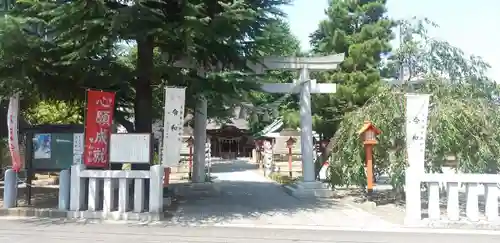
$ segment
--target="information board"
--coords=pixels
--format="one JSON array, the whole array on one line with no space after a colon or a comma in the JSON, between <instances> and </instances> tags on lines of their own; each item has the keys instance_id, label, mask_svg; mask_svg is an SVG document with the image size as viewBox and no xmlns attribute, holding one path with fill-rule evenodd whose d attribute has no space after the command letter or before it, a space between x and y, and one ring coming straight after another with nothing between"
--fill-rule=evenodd
<instances>
[{"instance_id":1,"label":"information board","mask_svg":"<svg viewBox=\"0 0 500 243\"><path fill-rule=\"evenodd\" d=\"M33 157L32 167L36 170L52 170L69 169L73 163L74 159L73 152L73 141L74 137L72 133L34 133L32 138L33 150L32 159Z\"/></svg>"},{"instance_id":2,"label":"information board","mask_svg":"<svg viewBox=\"0 0 500 243\"><path fill-rule=\"evenodd\" d=\"M112 134L110 140L110 162L113 163L144 163L142 164L150 163L151 160L152 146L151 134L142 134L123 133L119 134Z\"/></svg>"}]
</instances>

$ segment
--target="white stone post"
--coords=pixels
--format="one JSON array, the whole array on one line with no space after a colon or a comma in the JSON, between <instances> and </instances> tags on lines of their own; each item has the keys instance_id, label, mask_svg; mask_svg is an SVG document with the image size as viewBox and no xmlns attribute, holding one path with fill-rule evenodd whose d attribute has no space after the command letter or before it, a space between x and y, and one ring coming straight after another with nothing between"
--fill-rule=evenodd
<instances>
[{"instance_id":1,"label":"white stone post","mask_svg":"<svg viewBox=\"0 0 500 243\"><path fill-rule=\"evenodd\" d=\"M85 165L79 164L81 165L73 165L71 168L71 176L70 174L71 179L70 198L70 210L73 211L80 211L82 208L84 201L83 203L85 196L85 183L84 178L80 178L80 173L85 169Z\"/></svg>"},{"instance_id":2,"label":"white stone post","mask_svg":"<svg viewBox=\"0 0 500 243\"><path fill-rule=\"evenodd\" d=\"M405 178L406 208L405 224L411 224L418 223L421 219L421 177L425 172L425 145L427 126L429 101L430 95L426 94L406 94L406 140L408 165L406 169Z\"/></svg>"},{"instance_id":3,"label":"white stone post","mask_svg":"<svg viewBox=\"0 0 500 243\"><path fill-rule=\"evenodd\" d=\"M9 169L5 171L4 186L4 194L3 192L4 199L3 208L11 208L16 207L17 196L18 186L18 180L17 171L16 173L13 169Z\"/></svg>"},{"instance_id":4,"label":"white stone post","mask_svg":"<svg viewBox=\"0 0 500 243\"><path fill-rule=\"evenodd\" d=\"M59 185L58 204L58 208L59 210L63 210L65 211L69 209L71 181L70 174L70 170L61 170L59 177Z\"/></svg>"},{"instance_id":5,"label":"white stone post","mask_svg":"<svg viewBox=\"0 0 500 243\"><path fill-rule=\"evenodd\" d=\"M163 181L164 171L163 166L159 165L155 165L150 167L150 174L149 197L149 212L152 213L159 213L163 212Z\"/></svg>"}]
</instances>

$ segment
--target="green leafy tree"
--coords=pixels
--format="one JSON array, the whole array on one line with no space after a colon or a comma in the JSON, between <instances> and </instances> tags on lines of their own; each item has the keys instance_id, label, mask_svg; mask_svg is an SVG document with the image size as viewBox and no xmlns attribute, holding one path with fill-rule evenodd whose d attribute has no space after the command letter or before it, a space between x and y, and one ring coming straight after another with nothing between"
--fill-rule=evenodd
<instances>
[{"instance_id":1,"label":"green leafy tree","mask_svg":"<svg viewBox=\"0 0 500 243\"><path fill-rule=\"evenodd\" d=\"M443 41L434 40L426 34L429 27L436 25L425 25L426 20L400 20L404 25L403 30L404 41L398 49L394 51L395 60L387 62L388 70L394 70L392 76L396 73L400 64L407 65L407 69L412 71L413 79L405 79L402 85L392 85L388 82L380 87L376 95L363 106L345 115L342 120L339 128L329 145L332 177L330 179L331 185L343 185L348 184L367 185L364 169L364 153L362 144L357 133L364 120L371 120L383 132L379 137L379 144L374 147L374 160L377 171L388 174L395 189L403 191L406 163L405 126L405 92L414 92L431 94L426 145L425 167L429 171L439 172L449 156L454 156L458 162L458 169L465 172L490 173L497 173L499 166L497 160L500 143L500 138L495 131L500 122L497 97L498 89L496 84L483 76L488 65L479 58L465 56L461 50ZM457 69L450 71L450 65Z\"/></svg>"},{"instance_id":2,"label":"green leafy tree","mask_svg":"<svg viewBox=\"0 0 500 243\"><path fill-rule=\"evenodd\" d=\"M313 47L313 55L326 55L340 53L345 53L345 59L340 65L337 71L321 73L316 78L324 82L338 83L337 93L330 95L314 95L313 111L316 115L315 130L326 137L332 137L337 128L340 120L344 114L364 105L369 98L376 94L381 80L379 68L383 55L391 51L391 46L389 42L393 39L392 29L394 22L387 17L386 0L341 0L331 1L326 11L328 19L321 22L318 28L311 36L311 43Z\"/></svg>"},{"instance_id":3,"label":"green leafy tree","mask_svg":"<svg viewBox=\"0 0 500 243\"><path fill-rule=\"evenodd\" d=\"M473 84L479 86L477 90L490 90L494 87L486 87L492 84L491 80L487 77L486 72L490 67L482 58L474 55L466 56L463 51L456 47L450 45L448 42L431 37L428 34L429 28L440 28L437 24L426 18L420 20L414 17L410 19L402 19L397 21L399 32L400 47L392 53L381 70L383 76L390 79L398 78L401 81L397 84L406 85L412 81L420 79L426 75L431 74L435 74L445 78L451 83L457 83L464 82Z\"/></svg>"},{"instance_id":4,"label":"green leafy tree","mask_svg":"<svg viewBox=\"0 0 500 243\"><path fill-rule=\"evenodd\" d=\"M46 124L79 124L83 123L83 110L84 104L80 103L75 103L77 104L67 102L51 100L44 100L46 101L41 101L30 107L23 112L23 116L29 123L33 125Z\"/></svg>"},{"instance_id":5,"label":"green leafy tree","mask_svg":"<svg viewBox=\"0 0 500 243\"><path fill-rule=\"evenodd\" d=\"M262 54L273 52L277 48L269 41L276 38L263 38L266 29L276 24L281 14L277 7L289 2L285 0L245 1L207 1L197 0L175 1L77 1L63 2L26 0L18 2L9 14L14 17L8 35L0 41L5 51L2 56L2 86L12 93L13 87L24 92L25 98L29 92L60 100L84 99L84 88L94 88L117 91L117 103L121 108L117 113L117 121L127 124L126 117L133 113L135 122L126 126L138 132L149 132L158 106L157 92L167 85L188 85L188 96L197 98L201 95L209 98L209 106L228 110L237 100L245 98L248 90L258 89L256 82L248 82L252 77L246 74L230 73L230 70L246 70L246 59L254 60ZM164 69L165 65L171 67L173 63L184 58L196 61L196 65L212 72L205 78L198 77L194 71ZM133 42L137 49L133 63L128 63L122 59L118 43ZM196 102L188 100L189 107ZM16 38L7 41L7 36Z\"/></svg>"}]
</instances>

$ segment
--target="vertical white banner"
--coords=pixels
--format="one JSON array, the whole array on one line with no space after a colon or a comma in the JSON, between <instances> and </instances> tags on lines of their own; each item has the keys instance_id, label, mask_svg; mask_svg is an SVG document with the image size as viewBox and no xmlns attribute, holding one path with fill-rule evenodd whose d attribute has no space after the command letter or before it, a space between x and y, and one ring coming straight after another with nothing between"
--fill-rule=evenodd
<instances>
[{"instance_id":1,"label":"vertical white banner","mask_svg":"<svg viewBox=\"0 0 500 243\"><path fill-rule=\"evenodd\" d=\"M73 165L78 165L83 163L84 142L84 134L82 133L77 133L73 134Z\"/></svg>"},{"instance_id":2,"label":"vertical white banner","mask_svg":"<svg viewBox=\"0 0 500 243\"><path fill-rule=\"evenodd\" d=\"M10 97L7 116L8 138L9 151L11 156L12 162L12 166L15 171L19 171L22 165L19 147L19 141L18 137L19 129L18 127L19 121L18 122L19 112L20 95L17 93Z\"/></svg>"},{"instance_id":3,"label":"vertical white banner","mask_svg":"<svg viewBox=\"0 0 500 243\"><path fill-rule=\"evenodd\" d=\"M165 167L173 167L178 165L180 158L180 154L182 143L182 139L184 123L185 88L179 88L167 87L165 91L164 121L163 130L163 135L162 148L163 152L161 157L162 163Z\"/></svg>"},{"instance_id":4,"label":"vertical white banner","mask_svg":"<svg viewBox=\"0 0 500 243\"><path fill-rule=\"evenodd\" d=\"M406 94L406 140L408 161L408 165L413 172L424 173L425 150L426 134L427 129L429 104L430 94Z\"/></svg>"}]
</instances>

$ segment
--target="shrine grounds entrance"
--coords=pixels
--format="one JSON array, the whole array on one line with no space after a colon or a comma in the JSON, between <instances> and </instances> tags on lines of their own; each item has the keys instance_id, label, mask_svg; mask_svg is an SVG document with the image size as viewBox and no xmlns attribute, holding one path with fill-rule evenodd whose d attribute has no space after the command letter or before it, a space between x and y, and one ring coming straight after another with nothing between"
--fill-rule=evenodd
<instances>
[{"instance_id":1,"label":"shrine grounds entrance","mask_svg":"<svg viewBox=\"0 0 500 243\"><path fill-rule=\"evenodd\" d=\"M258 169L255 163L247 159L233 160L214 161L212 165L212 181L213 186L210 190L191 187L189 182L179 176L173 175L171 185L177 195L175 209L172 213L172 218L164 222L169 225L196 226L229 226L257 228L262 227L275 227L292 228L297 226L350 227L394 227L394 225L375 216L347 205L337 200L329 200L314 198L303 198L299 199L288 194L279 183L263 175L262 171Z\"/></svg>"}]
</instances>

